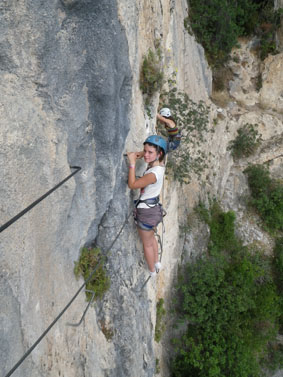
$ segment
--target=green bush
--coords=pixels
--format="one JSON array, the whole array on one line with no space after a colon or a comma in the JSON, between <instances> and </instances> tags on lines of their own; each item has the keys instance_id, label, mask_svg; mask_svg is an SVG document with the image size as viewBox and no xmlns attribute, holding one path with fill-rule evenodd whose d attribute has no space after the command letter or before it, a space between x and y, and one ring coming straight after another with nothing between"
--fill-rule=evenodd
<instances>
[{"instance_id":1,"label":"green bush","mask_svg":"<svg viewBox=\"0 0 283 377\"><path fill-rule=\"evenodd\" d=\"M261 217L267 229L271 232L282 231L283 229L283 184L271 178L268 170L260 165L254 165L248 167L244 172L248 178L248 182L251 192L251 198L250 203L256 210Z\"/></svg>"},{"instance_id":2,"label":"green bush","mask_svg":"<svg viewBox=\"0 0 283 377\"><path fill-rule=\"evenodd\" d=\"M280 237L276 239L274 250L273 263L273 267L274 271L275 281L280 299L281 314L280 317L279 321L280 327L280 332L283 336L283 237Z\"/></svg>"},{"instance_id":3,"label":"green bush","mask_svg":"<svg viewBox=\"0 0 283 377\"><path fill-rule=\"evenodd\" d=\"M201 143L205 141L205 136L208 129L208 116L209 110L203 101L197 103L190 99L186 93L177 90L173 81L169 83L172 86L169 91L161 93L160 100L160 107L169 107L174 115L178 128L182 135L181 144L175 151L169 154L167 164L167 170L172 173L173 179L181 183L189 183L192 173L200 175L207 166L205 153L201 147ZM166 132L163 126L160 132L164 132L164 136L167 136Z\"/></svg>"},{"instance_id":4,"label":"green bush","mask_svg":"<svg viewBox=\"0 0 283 377\"><path fill-rule=\"evenodd\" d=\"M149 99L151 96L162 88L164 75L163 75L161 63L161 55L159 50L155 54L150 48L146 57L144 57L140 73L140 88L143 94L147 95Z\"/></svg>"},{"instance_id":5,"label":"green bush","mask_svg":"<svg viewBox=\"0 0 283 377\"><path fill-rule=\"evenodd\" d=\"M208 223L210 230L210 236L209 249L211 255L214 251L218 252L220 250L227 250L231 251L238 247L238 241L234 231L235 214L231 211L224 213L221 209L217 202L214 202L211 208L210 214L210 219Z\"/></svg>"},{"instance_id":6,"label":"green bush","mask_svg":"<svg viewBox=\"0 0 283 377\"><path fill-rule=\"evenodd\" d=\"M260 144L262 140L261 136L256 129L258 125L246 124L237 130L237 136L234 140L230 142L227 149L232 151L232 156L235 158L247 157L254 153L256 149Z\"/></svg>"},{"instance_id":7,"label":"green bush","mask_svg":"<svg viewBox=\"0 0 283 377\"><path fill-rule=\"evenodd\" d=\"M208 224L210 220L210 212L206 207L204 203L200 201L196 207L194 208L194 212L199 216L202 221Z\"/></svg>"},{"instance_id":8,"label":"green bush","mask_svg":"<svg viewBox=\"0 0 283 377\"><path fill-rule=\"evenodd\" d=\"M159 374L160 372L160 363L158 358L156 358L155 373L155 374Z\"/></svg>"},{"instance_id":9,"label":"green bush","mask_svg":"<svg viewBox=\"0 0 283 377\"><path fill-rule=\"evenodd\" d=\"M177 377L193 376L198 377L255 377L260 376L260 362L264 362L264 357L268 349L269 342L275 339L278 323L279 313L279 299L273 279L270 263L259 251L254 250L250 252L234 234L234 223L235 217L232 212L222 213L220 207L214 204L210 213L209 224L211 231L211 241L214 247L214 253L203 257L191 264L187 264L179 280L178 290L179 294L179 318L186 327L181 336L174 340L176 354L172 363L172 376ZM218 237L223 233L220 243Z\"/></svg>"},{"instance_id":10,"label":"green bush","mask_svg":"<svg viewBox=\"0 0 283 377\"><path fill-rule=\"evenodd\" d=\"M161 339L163 333L165 329L164 317L166 313L166 312L163 305L164 305L164 299L160 298L156 306L156 317L155 336L155 341L159 343Z\"/></svg>"},{"instance_id":11,"label":"green bush","mask_svg":"<svg viewBox=\"0 0 283 377\"><path fill-rule=\"evenodd\" d=\"M277 288L277 292L279 299L280 314L279 319L279 333L283 336L283 237L280 237L275 240L275 246L273 252L273 258L272 262L274 278L274 281ZM283 345L277 342L271 342L269 348L267 352L264 356L264 362L270 370L277 370L283 367Z\"/></svg>"},{"instance_id":12,"label":"green bush","mask_svg":"<svg viewBox=\"0 0 283 377\"><path fill-rule=\"evenodd\" d=\"M283 237L281 237L276 239L274 250L274 266L277 284L278 287L283 296Z\"/></svg>"},{"instance_id":13,"label":"green bush","mask_svg":"<svg viewBox=\"0 0 283 377\"><path fill-rule=\"evenodd\" d=\"M189 15L185 22L185 26L191 34L191 28L198 40L203 46L206 52L209 63L213 66L219 66L228 59L231 49L237 45L238 37L254 34L260 36L259 54L263 59L267 53L274 53L275 32L280 24L280 11L274 11L274 4L273 0L264 0L260 1L252 0L241 0L237 1L229 0L188 0L189 10ZM263 25L270 25L266 30Z\"/></svg>"},{"instance_id":14,"label":"green bush","mask_svg":"<svg viewBox=\"0 0 283 377\"><path fill-rule=\"evenodd\" d=\"M241 34L241 29L236 22L236 10L232 1L214 0L207 1L205 0L188 0L190 25L199 42L203 45L208 57L209 63L213 65L227 60L229 54L232 48L236 45L238 36Z\"/></svg>"},{"instance_id":15,"label":"green bush","mask_svg":"<svg viewBox=\"0 0 283 377\"><path fill-rule=\"evenodd\" d=\"M269 347L268 351L264 357L263 361L263 365L266 365L270 371L279 371L277 370L283 368L283 345L276 342L272 342Z\"/></svg>"},{"instance_id":16,"label":"green bush","mask_svg":"<svg viewBox=\"0 0 283 377\"><path fill-rule=\"evenodd\" d=\"M220 249L221 250L232 250L238 247L238 240L235 234L234 229L235 215L233 211L223 212L217 201L212 201L210 210L207 209L204 204L200 202L195 208L194 211L199 215L200 219L208 224L210 229L210 238L208 246L208 250L211 256L214 252L218 253Z\"/></svg>"},{"instance_id":17,"label":"green bush","mask_svg":"<svg viewBox=\"0 0 283 377\"><path fill-rule=\"evenodd\" d=\"M278 53L276 46L276 30L280 27L282 12L283 14L283 9L274 10L274 6L273 1L267 1L266 4L261 7L260 17L260 21L257 26L256 33L260 39L258 51L259 57L263 60L270 54L274 54Z\"/></svg>"},{"instance_id":18,"label":"green bush","mask_svg":"<svg viewBox=\"0 0 283 377\"><path fill-rule=\"evenodd\" d=\"M84 247L81 251L79 259L76 263L75 261L74 274L78 279L81 275L86 282L91 275L95 268L96 270L93 275L86 285L86 289L90 290L95 292L94 300L102 298L105 293L110 287L110 280L106 273L104 265L104 258L99 248L90 248ZM90 301L92 295L90 292L86 292L87 301Z\"/></svg>"}]
</instances>

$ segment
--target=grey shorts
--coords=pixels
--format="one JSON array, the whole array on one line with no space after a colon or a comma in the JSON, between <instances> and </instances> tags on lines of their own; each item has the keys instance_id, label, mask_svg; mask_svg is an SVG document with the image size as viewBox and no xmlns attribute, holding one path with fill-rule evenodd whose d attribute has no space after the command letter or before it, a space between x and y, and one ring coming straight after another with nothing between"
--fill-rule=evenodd
<instances>
[{"instance_id":1,"label":"grey shorts","mask_svg":"<svg viewBox=\"0 0 283 377\"><path fill-rule=\"evenodd\" d=\"M136 208L134 212L135 223L140 229L150 231L154 229L162 220L163 216L163 209L161 204L158 204L153 207L145 208Z\"/></svg>"}]
</instances>

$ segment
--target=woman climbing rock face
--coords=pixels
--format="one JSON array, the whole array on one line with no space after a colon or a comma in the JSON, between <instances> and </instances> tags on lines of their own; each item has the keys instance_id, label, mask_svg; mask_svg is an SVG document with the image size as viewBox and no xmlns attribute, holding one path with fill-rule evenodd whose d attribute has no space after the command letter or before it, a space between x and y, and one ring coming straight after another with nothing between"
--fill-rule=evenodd
<instances>
[{"instance_id":1,"label":"woman climbing rock face","mask_svg":"<svg viewBox=\"0 0 283 377\"><path fill-rule=\"evenodd\" d=\"M167 129L168 139L168 151L174 150L178 148L180 144L181 140L181 135L176 124L176 122L172 116L171 111L169 108L162 108L158 114L157 113L157 118L160 122L164 124L166 131Z\"/></svg>"},{"instance_id":2,"label":"woman climbing rock face","mask_svg":"<svg viewBox=\"0 0 283 377\"><path fill-rule=\"evenodd\" d=\"M130 189L141 189L140 196L136 204L135 215L135 220L141 240L142 240L145 258L147 262L151 276L155 276L162 266L158 261L158 244L154 234L154 228L162 221L163 211L161 204L159 202L159 195L162 189L165 167L163 162L167 149L167 141L160 136L152 135L145 140L144 145L144 150L140 152L131 152L127 153L129 161L129 166L128 185ZM144 158L144 161L149 165L142 178L136 178L135 171L136 159Z\"/></svg>"}]
</instances>

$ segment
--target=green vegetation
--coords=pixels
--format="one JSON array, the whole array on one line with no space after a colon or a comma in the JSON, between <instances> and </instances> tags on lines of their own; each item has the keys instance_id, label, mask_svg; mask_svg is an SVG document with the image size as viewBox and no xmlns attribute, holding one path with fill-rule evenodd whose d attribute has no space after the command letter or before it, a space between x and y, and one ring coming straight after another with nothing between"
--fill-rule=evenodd
<instances>
[{"instance_id":1,"label":"green vegetation","mask_svg":"<svg viewBox=\"0 0 283 377\"><path fill-rule=\"evenodd\" d=\"M261 375L261 366L269 365L276 359L275 364L280 365L282 353L275 339L278 329L280 318L280 299L272 268L272 261L259 250L250 250L242 244L235 234L235 216L233 212L223 212L215 202L209 211L202 205L197 211L208 224L210 229L210 240L207 254L193 263L186 265L180 276L178 288L178 302L177 306L178 320L183 322L181 336L174 339L175 351L175 356L172 362L172 376L177 377L193 376L198 377L256 377Z\"/></svg>"},{"instance_id":2,"label":"green vegetation","mask_svg":"<svg viewBox=\"0 0 283 377\"><path fill-rule=\"evenodd\" d=\"M161 53L159 47L155 54L150 48L146 57L144 57L140 73L140 88L142 91L142 93L146 95L146 101L147 103L154 93L158 92L162 88L164 76L163 75L161 61Z\"/></svg>"},{"instance_id":3,"label":"green vegetation","mask_svg":"<svg viewBox=\"0 0 283 377\"><path fill-rule=\"evenodd\" d=\"M201 147L201 143L204 142L204 136L208 129L208 116L209 110L203 101L197 103L191 100L187 94L177 90L174 86L174 81L169 82L173 87L167 92L161 93L160 100L160 107L169 107L174 115L175 120L182 135L181 144L174 152L168 155L167 170L173 175L173 179L182 183L189 183L192 172L199 175L207 167L205 154ZM166 136L167 136L166 132L163 127L158 131Z\"/></svg>"},{"instance_id":4,"label":"green vegetation","mask_svg":"<svg viewBox=\"0 0 283 377\"><path fill-rule=\"evenodd\" d=\"M280 302L281 312L279 324L280 324L280 331L283 335L283 237L280 237L276 239L274 250L273 267L273 268L275 279L276 287L277 285L278 294L280 298Z\"/></svg>"},{"instance_id":5,"label":"green vegetation","mask_svg":"<svg viewBox=\"0 0 283 377\"><path fill-rule=\"evenodd\" d=\"M279 342L271 342L269 346L269 348L266 354L263 359L262 365L267 367L270 371L277 371L277 370L282 368L283 366L283 345L278 343Z\"/></svg>"},{"instance_id":6,"label":"green vegetation","mask_svg":"<svg viewBox=\"0 0 283 377\"><path fill-rule=\"evenodd\" d=\"M282 294L282 299L283 297L283 237L281 237L277 239L276 240L274 251L274 259L273 263L275 272L276 280L278 288Z\"/></svg>"},{"instance_id":7,"label":"green vegetation","mask_svg":"<svg viewBox=\"0 0 283 377\"><path fill-rule=\"evenodd\" d=\"M274 1L267 1L265 6L262 6L259 16L259 21L257 25L255 33L260 39L258 51L259 57L263 60L270 54L274 54L278 53L276 46L276 30L280 27L281 19L283 12L283 8L282 8L274 12Z\"/></svg>"},{"instance_id":8,"label":"green vegetation","mask_svg":"<svg viewBox=\"0 0 283 377\"><path fill-rule=\"evenodd\" d=\"M262 59L266 57L268 53L276 53L275 40L275 32L280 24L280 17L281 11L274 11L274 0L241 0L237 1L229 0L188 0L189 10L189 16L185 21L185 26L189 32L193 31L197 39L203 46L206 52L209 63L213 66L219 66L228 59L230 53L232 48L237 45L238 37L242 36L255 35L259 36L259 54Z\"/></svg>"},{"instance_id":9,"label":"green vegetation","mask_svg":"<svg viewBox=\"0 0 283 377\"><path fill-rule=\"evenodd\" d=\"M157 357L156 359L155 374L159 374L160 372L160 365L159 360Z\"/></svg>"},{"instance_id":10,"label":"green vegetation","mask_svg":"<svg viewBox=\"0 0 283 377\"><path fill-rule=\"evenodd\" d=\"M74 273L78 279L81 275L86 282L91 275L95 268L96 270L93 275L86 285L86 289L90 290L95 292L94 300L102 298L105 292L109 289L110 285L110 280L106 273L104 265L104 258L99 248L88 248L86 247L82 248L79 260L75 262ZM87 301L90 301L92 295L90 292L86 292Z\"/></svg>"},{"instance_id":11,"label":"green vegetation","mask_svg":"<svg viewBox=\"0 0 283 377\"><path fill-rule=\"evenodd\" d=\"M243 157L247 157L254 153L257 148L260 144L262 140L261 136L256 129L259 126L246 123L245 125L237 130L237 136L234 140L230 142L227 149L232 151L232 154L235 159Z\"/></svg>"},{"instance_id":12,"label":"green vegetation","mask_svg":"<svg viewBox=\"0 0 283 377\"><path fill-rule=\"evenodd\" d=\"M251 198L250 203L252 207L254 207L260 216L268 231L275 233L283 230L283 187L282 182L275 180L271 178L268 170L264 167L260 165L254 165L249 167L244 171L248 178L248 182L251 192Z\"/></svg>"},{"instance_id":13,"label":"green vegetation","mask_svg":"<svg viewBox=\"0 0 283 377\"><path fill-rule=\"evenodd\" d=\"M164 305L164 299L162 298L160 298L156 306L156 317L155 336L155 341L159 343L161 339L163 333L165 329L164 318L166 312L163 305Z\"/></svg>"},{"instance_id":14,"label":"green vegetation","mask_svg":"<svg viewBox=\"0 0 283 377\"><path fill-rule=\"evenodd\" d=\"M275 244L272 262L274 281L277 288L277 292L279 299L280 314L279 319L279 332L282 336L283 332L283 237L280 237L275 240ZM267 353L264 359L265 364L267 364L269 369L274 370L278 369L283 367L283 345L276 342L271 342Z\"/></svg>"}]
</instances>

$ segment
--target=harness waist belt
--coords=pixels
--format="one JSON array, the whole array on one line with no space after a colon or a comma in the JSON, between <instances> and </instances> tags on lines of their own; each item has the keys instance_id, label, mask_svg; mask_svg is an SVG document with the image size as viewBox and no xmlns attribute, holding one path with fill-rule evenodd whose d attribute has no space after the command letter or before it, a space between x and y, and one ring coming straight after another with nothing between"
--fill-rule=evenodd
<instances>
[{"instance_id":1,"label":"harness waist belt","mask_svg":"<svg viewBox=\"0 0 283 377\"><path fill-rule=\"evenodd\" d=\"M157 205L159 202L159 196L157 196L157 197L145 199L145 200L138 199L135 204L136 207L139 205L137 204L144 203L149 206L152 205Z\"/></svg>"},{"instance_id":2,"label":"harness waist belt","mask_svg":"<svg viewBox=\"0 0 283 377\"><path fill-rule=\"evenodd\" d=\"M169 141L174 141L172 140L178 139L178 140L182 138L182 137L181 133L179 133L175 135L169 135Z\"/></svg>"}]
</instances>

